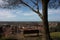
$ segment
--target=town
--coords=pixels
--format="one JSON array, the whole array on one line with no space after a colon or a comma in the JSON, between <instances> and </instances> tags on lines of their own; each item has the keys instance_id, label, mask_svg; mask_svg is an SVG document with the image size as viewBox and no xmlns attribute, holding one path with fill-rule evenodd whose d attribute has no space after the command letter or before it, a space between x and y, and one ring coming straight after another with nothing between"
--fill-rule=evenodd
<instances>
[{"instance_id":1,"label":"town","mask_svg":"<svg viewBox=\"0 0 60 40\"><path fill-rule=\"evenodd\" d=\"M42 22L0 22L0 35L3 35L1 36L6 38L9 37L19 38L23 38L24 36L31 36L42 35L44 29L43 26ZM55 27L59 25L60 23L60 22L49 22L49 27ZM24 35L27 34L28 34L28 35ZM29 33L29 31L30 31L30 32ZM30 34L31 35L29 35L29 34Z\"/></svg>"}]
</instances>

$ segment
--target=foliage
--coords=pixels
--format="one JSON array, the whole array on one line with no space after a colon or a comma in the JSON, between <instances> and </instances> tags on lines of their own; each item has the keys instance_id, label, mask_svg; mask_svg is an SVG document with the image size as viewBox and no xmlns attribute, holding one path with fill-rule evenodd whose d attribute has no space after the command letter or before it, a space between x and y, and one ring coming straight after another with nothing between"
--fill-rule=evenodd
<instances>
[{"instance_id":1,"label":"foliage","mask_svg":"<svg viewBox=\"0 0 60 40\"><path fill-rule=\"evenodd\" d=\"M55 26L57 27L50 27L49 30L51 32L60 32L60 26Z\"/></svg>"}]
</instances>

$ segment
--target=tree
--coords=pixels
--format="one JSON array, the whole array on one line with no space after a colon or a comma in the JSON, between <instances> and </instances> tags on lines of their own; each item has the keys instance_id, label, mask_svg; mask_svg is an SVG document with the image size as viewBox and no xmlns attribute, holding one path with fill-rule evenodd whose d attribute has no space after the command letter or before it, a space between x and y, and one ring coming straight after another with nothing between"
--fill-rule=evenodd
<instances>
[{"instance_id":1,"label":"tree","mask_svg":"<svg viewBox=\"0 0 60 40\"><path fill-rule=\"evenodd\" d=\"M12 7L17 6L21 4L22 4L26 6L31 9L31 10L37 14L38 14L38 15L42 20L45 31L44 29L44 35L45 33L44 37L46 37L45 40L51 40L49 31L48 18L48 3L50 4L49 6L49 7L53 8L55 7L55 6L56 0L50 1L50 0L3 0L4 1L9 3L7 4L5 4L3 8L11 8L12 5ZM42 13L40 13L40 3L42 3ZM52 4L51 1L52 3L54 1L53 5L54 4L52 7L51 4ZM49 2L49 1L51 2L49 3ZM59 1L59 3L60 3L60 2ZM1 7L2 7L2 6L1 5ZM44 40L44 39L43 38L43 40ZM53 7L53 6L54 6L54 7Z\"/></svg>"},{"instance_id":2,"label":"tree","mask_svg":"<svg viewBox=\"0 0 60 40\"><path fill-rule=\"evenodd\" d=\"M46 40L51 40L50 33L49 34L49 29L48 18L48 14L47 16L48 12L47 14L48 9L47 11L48 7L49 0L42 0L42 7L43 19L43 23L45 31L44 31L46 35L45 34Z\"/></svg>"}]
</instances>

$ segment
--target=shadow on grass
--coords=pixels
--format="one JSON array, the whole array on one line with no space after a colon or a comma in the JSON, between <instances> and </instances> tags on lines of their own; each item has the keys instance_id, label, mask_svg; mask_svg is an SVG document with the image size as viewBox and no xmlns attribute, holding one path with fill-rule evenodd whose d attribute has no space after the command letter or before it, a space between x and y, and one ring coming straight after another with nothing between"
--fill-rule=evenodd
<instances>
[{"instance_id":1,"label":"shadow on grass","mask_svg":"<svg viewBox=\"0 0 60 40\"><path fill-rule=\"evenodd\" d=\"M1 40L18 40L16 39L0 39Z\"/></svg>"},{"instance_id":2,"label":"shadow on grass","mask_svg":"<svg viewBox=\"0 0 60 40\"><path fill-rule=\"evenodd\" d=\"M54 38L52 39L54 40L60 40L60 37L56 37Z\"/></svg>"}]
</instances>

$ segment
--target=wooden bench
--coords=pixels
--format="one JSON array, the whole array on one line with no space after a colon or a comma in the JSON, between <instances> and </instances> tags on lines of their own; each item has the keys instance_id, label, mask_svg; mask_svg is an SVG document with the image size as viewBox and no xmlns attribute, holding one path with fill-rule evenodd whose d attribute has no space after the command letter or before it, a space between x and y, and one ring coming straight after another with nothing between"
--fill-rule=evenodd
<instances>
[{"instance_id":1,"label":"wooden bench","mask_svg":"<svg viewBox=\"0 0 60 40\"><path fill-rule=\"evenodd\" d=\"M24 30L23 32L24 36L39 36L39 30Z\"/></svg>"}]
</instances>

